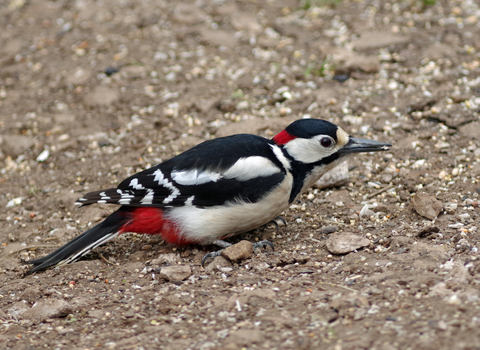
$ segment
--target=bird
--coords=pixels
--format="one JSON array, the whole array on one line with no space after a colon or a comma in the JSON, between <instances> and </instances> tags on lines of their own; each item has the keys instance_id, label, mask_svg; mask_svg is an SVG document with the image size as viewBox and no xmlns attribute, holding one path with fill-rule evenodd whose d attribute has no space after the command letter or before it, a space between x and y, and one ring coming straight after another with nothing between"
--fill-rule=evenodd
<instances>
[{"instance_id":1,"label":"bird","mask_svg":"<svg viewBox=\"0 0 480 350\"><path fill-rule=\"evenodd\" d=\"M253 230L274 220L293 203L325 173L353 154L363 152L387 151L392 147L389 143L352 137L340 127L326 120L312 118L295 120L271 139L251 134L239 134L207 140L172 158L127 178L116 187L88 193L76 201L76 205L82 207L96 203L115 204L121 206L103 221L44 257L26 262L33 266L28 273L71 263L79 259L93 249L124 232L129 232L160 235L163 240L174 245L217 245L222 248L232 245L223 239Z\"/></svg>"}]
</instances>

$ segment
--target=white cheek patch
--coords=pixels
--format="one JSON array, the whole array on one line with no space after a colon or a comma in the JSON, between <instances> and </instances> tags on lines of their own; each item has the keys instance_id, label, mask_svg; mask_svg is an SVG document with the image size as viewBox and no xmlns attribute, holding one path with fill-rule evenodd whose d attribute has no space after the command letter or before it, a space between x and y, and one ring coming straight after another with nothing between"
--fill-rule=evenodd
<instances>
[{"instance_id":1,"label":"white cheek patch","mask_svg":"<svg viewBox=\"0 0 480 350\"><path fill-rule=\"evenodd\" d=\"M280 172L280 168L268 159L264 157L258 156L253 156L245 158L241 158L235 162L235 164L226 171L223 175L224 178L236 179L240 181L245 181L253 179L259 177L267 177Z\"/></svg>"},{"instance_id":2,"label":"white cheek patch","mask_svg":"<svg viewBox=\"0 0 480 350\"><path fill-rule=\"evenodd\" d=\"M171 174L172 179L177 183L181 185L197 185L206 183L211 182L215 182L220 179L221 175L217 173L209 171L200 171L196 170L184 170L180 171L174 170Z\"/></svg>"},{"instance_id":3,"label":"white cheek patch","mask_svg":"<svg viewBox=\"0 0 480 350\"><path fill-rule=\"evenodd\" d=\"M308 163L306 164L317 162L324 158L325 158L336 152L337 148L326 148L322 147L320 143L320 139L326 135L318 135L310 139L298 138L290 141L284 146L288 153L296 160L303 163Z\"/></svg>"}]
</instances>

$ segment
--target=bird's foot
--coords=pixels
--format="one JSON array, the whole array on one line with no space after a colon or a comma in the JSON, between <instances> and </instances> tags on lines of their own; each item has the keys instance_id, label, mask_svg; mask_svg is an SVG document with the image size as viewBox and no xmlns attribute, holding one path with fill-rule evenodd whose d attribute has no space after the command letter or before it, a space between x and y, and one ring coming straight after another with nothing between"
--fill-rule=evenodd
<instances>
[{"instance_id":1,"label":"bird's foot","mask_svg":"<svg viewBox=\"0 0 480 350\"><path fill-rule=\"evenodd\" d=\"M216 245L217 245L223 248L223 249L205 254L201 262L201 266L204 267L206 263L209 259L214 259L218 256L221 256L221 254L225 248L229 247L233 244L231 244L222 240L217 240L212 243ZM271 242L264 240L252 244L254 252L257 249L263 249L261 250L268 248L268 247L272 249L272 251L274 250L274 246Z\"/></svg>"},{"instance_id":2,"label":"bird's foot","mask_svg":"<svg viewBox=\"0 0 480 350\"><path fill-rule=\"evenodd\" d=\"M221 256L221 252L225 249L222 249L217 251L206 253L202 259L201 264L202 267L205 267L205 263L210 259L215 259L215 257Z\"/></svg>"},{"instance_id":3,"label":"bird's foot","mask_svg":"<svg viewBox=\"0 0 480 350\"><path fill-rule=\"evenodd\" d=\"M254 252L255 250L256 249L261 249L269 247L274 251L274 245L270 242L266 240L264 240L254 243L253 244Z\"/></svg>"},{"instance_id":4,"label":"bird's foot","mask_svg":"<svg viewBox=\"0 0 480 350\"><path fill-rule=\"evenodd\" d=\"M279 216L276 217L276 218L270 221L267 225L269 224L273 224L275 227L275 232L277 235L280 231L280 225L283 226L287 226L287 222L286 221L283 217Z\"/></svg>"},{"instance_id":5,"label":"bird's foot","mask_svg":"<svg viewBox=\"0 0 480 350\"><path fill-rule=\"evenodd\" d=\"M232 244L220 239L215 241L212 243L224 249L217 250L219 251L210 252L204 255L201 262L201 266L204 267L205 263L210 259L212 259L212 261L215 257L220 256L222 251L226 248L232 245Z\"/></svg>"}]
</instances>

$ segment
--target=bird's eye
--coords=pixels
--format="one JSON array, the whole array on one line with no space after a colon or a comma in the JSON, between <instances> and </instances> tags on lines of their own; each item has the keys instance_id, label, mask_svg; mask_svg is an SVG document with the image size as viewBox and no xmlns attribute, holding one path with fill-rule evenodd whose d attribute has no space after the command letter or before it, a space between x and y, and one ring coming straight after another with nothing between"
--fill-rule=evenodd
<instances>
[{"instance_id":1,"label":"bird's eye","mask_svg":"<svg viewBox=\"0 0 480 350\"><path fill-rule=\"evenodd\" d=\"M326 148L330 148L333 144L333 140L331 138L327 137L323 137L320 141L320 143L322 146L322 147Z\"/></svg>"}]
</instances>

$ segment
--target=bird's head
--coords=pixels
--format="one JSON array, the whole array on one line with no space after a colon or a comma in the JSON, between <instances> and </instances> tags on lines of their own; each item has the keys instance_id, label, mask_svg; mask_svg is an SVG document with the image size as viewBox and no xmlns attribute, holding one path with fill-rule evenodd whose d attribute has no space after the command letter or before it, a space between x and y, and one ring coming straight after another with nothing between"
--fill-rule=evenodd
<instances>
[{"instance_id":1,"label":"bird's head","mask_svg":"<svg viewBox=\"0 0 480 350\"><path fill-rule=\"evenodd\" d=\"M301 119L292 123L285 129L276 135L273 140L277 145L282 146L285 150L293 159L302 163L308 164L320 162L325 159L327 163L353 153L384 151L389 150L391 146L390 144L377 141L354 138L350 136L340 127L330 122L319 119Z\"/></svg>"}]
</instances>

